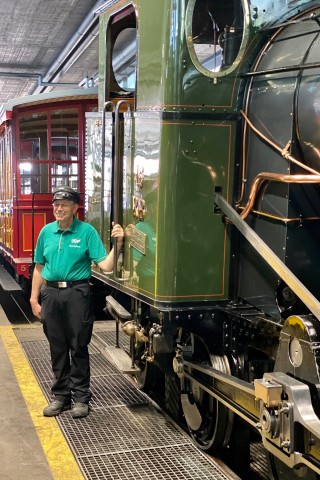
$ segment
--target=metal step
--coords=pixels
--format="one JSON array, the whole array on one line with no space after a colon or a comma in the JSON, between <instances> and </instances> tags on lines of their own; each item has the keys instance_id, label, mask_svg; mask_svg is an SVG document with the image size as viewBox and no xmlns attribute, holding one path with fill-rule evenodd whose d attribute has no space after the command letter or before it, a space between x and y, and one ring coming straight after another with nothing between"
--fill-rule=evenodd
<instances>
[{"instance_id":1,"label":"metal step","mask_svg":"<svg viewBox=\"0 0 320 480\"><path fill-rule=\"evenodd\" d=\"M132 374L139 373L140 369L132 366L132 362L130 357L123 348L114 346L105 346L105 352L110 359L110 360L122 373L127 374Z\"/></svg>"},{"instance_id":2,"label":"metal step","mask_svg":"<svg viewBox=\"0 0 320 480\"><path fill-rule=\"evenodd\" d=\"M116 319L124 322L130 320L132 317L130 312L129 312L118 302L110 295L106 296L107 308L111 315Z\"/></svg>"},{"instance_id":3,"label":"metal step","mask_svg":"<svg viewBox=\"0 0 320 480\"><path fill-rule=\"evenodd\" d=\"M140 369L136 367L132 367L132 362L129 354L130 348L130 338L121 331L119 333L119 343L121 346L116 346L116 331L98 331L93 332L92 338L92 342L96 344L100 351L102 351L109 360L117 367L119 371L125 374L132 374L139 373Z\"/></svg>"}]
</instances>

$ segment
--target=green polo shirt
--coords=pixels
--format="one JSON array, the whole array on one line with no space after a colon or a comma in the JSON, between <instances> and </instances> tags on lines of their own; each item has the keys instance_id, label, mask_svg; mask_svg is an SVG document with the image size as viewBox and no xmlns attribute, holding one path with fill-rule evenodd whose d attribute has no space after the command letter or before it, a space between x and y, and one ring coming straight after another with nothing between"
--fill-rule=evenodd
<instances>
[{"instance_id":1,"label":"green polo shirt","mask_svg":"<svg viewBox=\"0 0 320 480\"><path fill-rule=\"evenodd\" d=\"M43 278L49 281L74 281L91 278L91 266L92 262L97 263L107 258L107 252L95 228L89 224L75 218L69 230L61 230L57 221L45 225L40 232L37 242L34 259L35 263L44 265L42 272Z\"/></svg>"}]
</instances>

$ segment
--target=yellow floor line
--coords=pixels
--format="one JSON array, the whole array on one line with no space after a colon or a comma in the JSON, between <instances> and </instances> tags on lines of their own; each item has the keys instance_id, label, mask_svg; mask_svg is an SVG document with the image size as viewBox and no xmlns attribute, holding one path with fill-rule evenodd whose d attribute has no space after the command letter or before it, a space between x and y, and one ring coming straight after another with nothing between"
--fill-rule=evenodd
<instances>
[{"instance_id":1,"label":"yellow floor line","mask_svg":"<svg viewBox=\"0 0 320 480\"><path fill-rule=\"evenodd\" d=\"M13 331L13 327L10 326L0 327L0 333L22 393L48 462L54 479L57 480L83 480L84 478L64 436L59 427L55 418L43 417L42 412L47 403L24 353Z\"/></svg>"}]
</instances>

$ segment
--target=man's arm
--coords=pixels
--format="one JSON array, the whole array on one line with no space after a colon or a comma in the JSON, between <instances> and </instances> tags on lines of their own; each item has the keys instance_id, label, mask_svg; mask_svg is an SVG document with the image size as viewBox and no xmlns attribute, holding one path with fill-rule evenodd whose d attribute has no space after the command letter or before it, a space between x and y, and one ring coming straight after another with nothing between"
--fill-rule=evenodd
<instances>
[{"instance_id":1,"label":"man's arm","mask_svg":"<svg viewBox=\"0 0 320 480\"><path fill-rule=\"evenodd\" d=\"M119 256L119 254L123 241L124 235L123 228L118 224L114 225L112 231L111 235L112 237L117 239L117 252ZM107 258L104 260L98 263L98 265L102 270L106 272L110 272L113 270L114 258L114 249L113 247Z\"/></svg>"},{"instance_id":2,"label":"man's arm","mask_svg":"<svg viewBox=\"0 0 320 480\"><path fill-rule=\"evenodd\" d=\"M32 285L30 301L31 308L33 313L37 318L41 319L41 307L39 303L40 293L41 287L43 283L42 272L44 266L40 264L35 264L35 267L33 272Z\"/></svg>"},{"instance_id":3,"label":"man's arm","mask_svg":"<svg viewBox=\"0 0 320 480\"><path fill-rule=\"evenodd\" d=\"M102 270L106 272L110 272L113 271L114 255L114 248L112 248L107 258L104 260L98 263L98 265L101 269ZM119 252L119 249L118 250Z\"/></svg>"}]
</instances>

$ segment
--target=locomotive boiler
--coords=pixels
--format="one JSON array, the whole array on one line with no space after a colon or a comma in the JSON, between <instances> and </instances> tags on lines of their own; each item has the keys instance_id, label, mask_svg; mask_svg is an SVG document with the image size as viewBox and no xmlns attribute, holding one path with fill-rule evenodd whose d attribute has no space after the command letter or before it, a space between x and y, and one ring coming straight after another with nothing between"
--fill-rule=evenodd
<instances>
[{"instance_id":1,"label":"locomotive boiler","mask_svg":"<svg viewBox=\"0 0 320 480\"><path fill-rule=\"evenodd\" d=\"M216 452L232 449L239 455L244 455L253 436L260 436L268 456L270 479L320 478L320 403L319 394L320 314L320 265L318 252L320 241L320 99L319 95L320 51L320 5L318 1L176 0L109 0L100 10L100 32L99 113L87 113L86 182L86 219L96 227L109 250L111 222L120 222L125 228L125 243L112 272L107 274L95 269L94 276L111 287L112 294L107 297L107 308L129 336L132 369L140 386L147 389L161 383L167 408L173 414L183 416L194 442L203 450Z\"/></svg>"}]
</instances>

